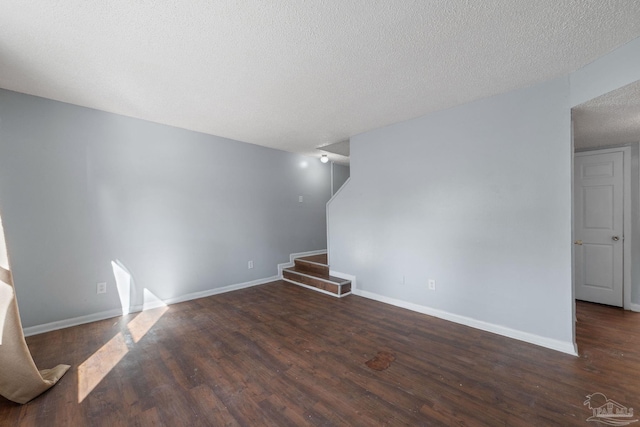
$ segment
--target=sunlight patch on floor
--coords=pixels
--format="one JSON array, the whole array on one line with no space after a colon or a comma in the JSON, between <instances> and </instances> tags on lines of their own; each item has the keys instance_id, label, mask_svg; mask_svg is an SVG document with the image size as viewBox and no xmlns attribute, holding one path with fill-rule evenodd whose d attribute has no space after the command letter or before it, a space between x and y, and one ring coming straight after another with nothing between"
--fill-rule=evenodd
<instances>
[{"instance_id":1,"label":"sunlight patch on floor","mask_svg":"<svg viewBox=\"0 0 640 427\"><path fill-rule=\"evenodd\" d=\"M168 309L168 306L156 308L144 311L139 314L131 321L127 325L129 331L135 343L139 342L155 324Z\"/></svg>"},{"instance_id":2,"label":"sunlight patch on floor","mask_svg":"<svg viewBox=\"0 0 640 427\"><path fill-rule=\"evenodd\" d=\"M169 309L166 304L149 290L145 288L143 292L143 300L142 311L127 323L127 329L116 335L78 367L78 403L81 403L127 354L132 346L139 342ZM130 294L133 281L130 272L118 261L113 261L112 266L120 298L123 315L129 314L130 309ZM127 333L134 343L127 345Z\"/></svg>"},{"instance_id":3,"label":"sunlight patch on floor","mask_svg":"<svg viewBox=\"0 0 640 427\"><path fill-rule=\"evenodd\" d=\"M78 403L81 403L129 351L123 333L119 333L97 351L78 367Z\"/></svg>"}]
</instances>

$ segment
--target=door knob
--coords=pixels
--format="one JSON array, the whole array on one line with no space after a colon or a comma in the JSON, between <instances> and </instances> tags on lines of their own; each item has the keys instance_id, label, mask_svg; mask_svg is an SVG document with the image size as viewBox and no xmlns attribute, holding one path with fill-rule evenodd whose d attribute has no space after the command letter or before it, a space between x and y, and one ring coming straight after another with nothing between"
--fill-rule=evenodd
<instances>
[{"instance_id":1,"label":"door knob","mask_svg":"<svg viewBox=\"0 0 640 427\"><path fill-rule=\"evenodd\" d=\"M620 240L619 236L612 236L612 240L614 241L618 241Z\"/></svg>"},{"instance_id":2,"label":"door knob","mask_svg":"<svg viewBox=\"0 0 640 427\"><path fill-rule=\"evenodd\" d=\"M573 243L576 245L583 245L583 241L581 240L577 240Z\"/></svg>"}]
</instances>

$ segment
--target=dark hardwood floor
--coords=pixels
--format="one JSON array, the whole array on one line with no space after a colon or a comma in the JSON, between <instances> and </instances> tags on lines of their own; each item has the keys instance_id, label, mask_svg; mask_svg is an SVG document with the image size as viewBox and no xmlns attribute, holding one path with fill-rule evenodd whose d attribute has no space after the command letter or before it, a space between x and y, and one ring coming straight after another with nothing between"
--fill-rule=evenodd
<instances>
[{"instance_id":1,"label":"dark hardwood floor","mask_svg":"<svg viewBox=\"0 0 640 427\"><path fill-rule=\"evenodd\" d=\"M354 296L339 299L282 282L274 283L134 314L35 336L27 339L37 365L43 369L63 362L73 366L59 384L24 406L0 398L0 426L291 426L312 425L341 426L449 426L453 425L524 426L587 426L591 412L583 403L588 395L597 391L627 407L640 408L640 314L588 303L577 303L579 358ZM381 351L392 352L395 357L387 370L375 371L364 364Z\"/></svg>"}]
</instances>

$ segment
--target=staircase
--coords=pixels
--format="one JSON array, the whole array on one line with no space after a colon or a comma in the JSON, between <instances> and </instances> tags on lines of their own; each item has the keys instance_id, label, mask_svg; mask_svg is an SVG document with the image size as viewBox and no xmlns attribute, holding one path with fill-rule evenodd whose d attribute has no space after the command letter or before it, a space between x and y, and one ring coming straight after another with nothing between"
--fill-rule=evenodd
<instances>
[{"instance_id":1,"label":"staircase","mask_svg":"<svg viewBox=\"0 0 640 427\"><path fill-rule=\"evenodd\" d=\"M351 294L351 281L329 275L329 268L326 254L304 257L295 259L293 267L283 269L283 280L301 286L337 297L342 297Z\"/></svg>"}]
</instances>

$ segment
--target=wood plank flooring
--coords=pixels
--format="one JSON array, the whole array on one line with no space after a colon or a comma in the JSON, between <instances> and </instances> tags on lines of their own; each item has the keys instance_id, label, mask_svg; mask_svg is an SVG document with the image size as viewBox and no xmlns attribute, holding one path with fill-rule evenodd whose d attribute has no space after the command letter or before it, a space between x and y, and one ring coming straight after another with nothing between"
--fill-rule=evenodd
<instances>
[{"instance_id":1,"label":"wood plank flooring","mask_svg":"<svg viewBox=\"0 0 640 427\"><path fill-rule=\"evenodd\" d=\"M0 426L441 426L462 425L475 426L587 426L591 411L583 404L588 394L599 392L628 407L640 408L640 314L587 303L577 303L579 358L354 296L338 299L283 282L274 283L169 306L166 312L144 312L30 337L28 343L38 366L44 368L65 362L73 366L57 386L24 406L0 398ZM380 351L392 352L396 358L386 370L374 371L364 364Z\"/></svg>"}]
</instances>

